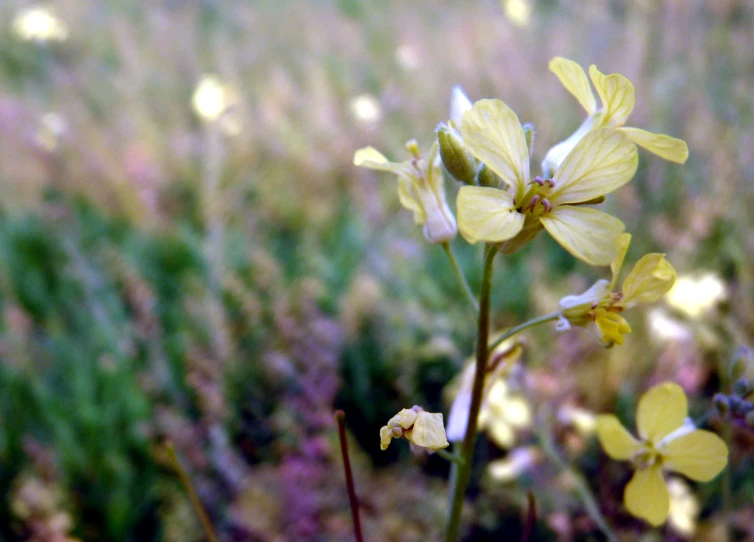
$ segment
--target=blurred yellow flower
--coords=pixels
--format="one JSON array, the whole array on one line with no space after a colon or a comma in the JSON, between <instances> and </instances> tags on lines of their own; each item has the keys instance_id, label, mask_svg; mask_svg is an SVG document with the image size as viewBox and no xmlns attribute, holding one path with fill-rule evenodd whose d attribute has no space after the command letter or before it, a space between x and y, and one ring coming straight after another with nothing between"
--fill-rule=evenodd
<instances>
[{"instance_id":1,"label":"blurred yellow flower","mask_svg":"<svg viewBox=\"0 0 754 542\"><path fill-rule=\"evenodd\" d=\"M718 475L727 464L728 451L724 441L712 432L697 429L687 418L688 405L685 393L677 384L667 382L653 387L640 398L637 413L637 424L639 439L634 438L621 424L615 415L599 415L597 423L597 431L600 442L607 455L617 460L630 460L636 470L624 493L624 503L629 512L655 526L659 526L666 521L670 510L670 493L663 476L663 470L677 472L695 481L706 482Z\"/></svg>"},{"instance_id":2,"label":"blurred yellow flower","mask_svg":"<svg viewBox=\"0 0 754 542\"><path fill-rule=\"evenodd\" d=\"M534 446L528 446L511 450L504 458L491 461L487 467L486 472L494 481L502 483L512 482L519 478L522 474L538 463L542 459L542 455L538 448Z\"/></svg>"},{"instance_id":3,"label":"blurred yellow flower","mask_svg":"<svg viewBox=\"0 0 754 542\"><path fill-rule=\"evenodd\" d=\"M213 123L217 122L220 129L227 135L238 135L242 130L240 115L232 114L234 109L240 102L240 93L235 86L225 83L216 75L207 74L201 77L194 91L192 98L192 107L199 118L206 122Z\"/></svg>"},{"instance_id":4,"label":"blurred yellow flower","mask_svg":"<svg viewBox=\"0 0 754 542\"><path fill-rule=\"evenodd\" d=\"M25 41L35 41L39 42L56 41L65 41L69 35L69 30L65 22L60 19L50 7L42 6L35 6L24 10L15 16L12 22L12 30L19 38Z\"/></svg>"},{"instance_id":5,"label":"blurred yellow flower","mask_svg":"<svg viewBox=\"0 0 754 542\"><path fill-rule=\"evenodd\" d=\"M480 409L478 427L479 431L486 431L492 440L501 448L510 448L515 442L515 430L530 427L532 418L531 407L524 397L512 392L506 378L510 370L521 357L523 352L523 347L519 342L510 339L498 345L491 354L488 365L482 404ZM453 442L462 442L466 432L475 371L475 360L470 358L459 376L448 385L448 390L453 399L448 419L447 431L448 439Z\"/></svg>"},{"instance_id":6,"label":"blurred yellow flower","mask_svg":"<svg viewBox=\"0 0 754 542\"><path fill-rule=\"evenodd\" d=\"M367 123L371 123L379 121L383 115L377 98L369 94L361 94L351 99L349 105L350 110L353 116L359 121Z\"/></svg>"},{"instance_id":7,"label":"blurred yellow flower","mask_svg":"<svg viewBox=\"0 0 754 542\"><path fill-rule=\"evenodd\" d=\"M425 238L432 243L444 243L453 239L457 233L456 220L447 204L437 142L432 147L427 158L422 158L416 142L412 140L405 144L413 156L410 160L398 163L389 162L381 153L372 147L361 148L354 154L354 165L375 170L394 173L398 176L398 195L402 206L413 212L414 222L423 225Z\"/></svg>"},{"instance_id":8,"label":"blurred yellow flower","mask_svg":"<svg viewBox=\"0 0 754 542\"><path fill-rule=\"evenodd\" d=\"M622 292L613 293L632 235L625 233L619 237L616 259L611 263L612 281L601 279L581 295L567 296L560 300L561 318L557 326L560 331L569 329L571 325L586 326L594 321L597 329L599 340L607 346L624 343L623 336L631 332L631 328L620 313L641 303L653 303L660 299L672 286L676 277L676 272L672 265L664 258L664 254L654 253L646 254L636 263L623 282Z\"/></svg>"},{"instance_id":9,"label":"blurred yellow flower","mask_svg":"<svg viewBox=\"0 0 754 542\"><path fill-rule=\"evenodd\" d=\"M529 25L531 19L532 7L529 0L502 0L502 4L505 15L513 24L519 27L525 27Z\"/></svg>"},{"instance_id":10,"label":"blurred yellow flower","mask_svg":"<svg viewBox=\"0 0 754 542\"><path fill-rule=\"evenodd\" d=\"M593 131L583 138L550 179L537 178L530 180L529 154L524 131L515 113L502 100L479 100L463 116L461 132L464 143L471 154L484 163L508 185L508 190L487 187L465 186L459 191L457 203L459 228L467 242L501 243L510 239L515 246L509 251L505 245L501 247L504 252L513 252L532 239L543 227L571 254L591 265L608 265L615 257L617 239L624 229L623 223L610 215L580 204L597 202L605 195L629 182L637 169L637 150L622 133L608 128Z\"/></svg>"},{"instance_id":11,"label":"blurred yellow flower","mask_svg":"<svg viewBox=\"0 0 754 542\"><path fill-rule=\"evenodd\" d=\"M576 62L557 56L550 63L549 67L565 87L580 103L589 115L582 125L567 139L551 148L548 152L542 164L545 175L557 169L566 157L589 132L608 126L620 130L634 143L667 160L682 164L688 159L688 147L684 141L664 134L656 134L644 130L624 126L635 105L635 90L630 80L619 74L604 75L594 65L590 66L589 74L603 106L599 109L584 71Z\"/></svg>"},{"instance_id":12,"label":"blurred yellow flower","mask_svg":"<svg viewBox=\"0 0 754 542\"><path fill-rule=\"evenodd\" d=\"M709 272L698 275L689 275L681 276L676 282L672 289L668 292L667 301L672 307L680 311L689 317L696 318L727 298L726 286L722 279L715 273Z\"/></svg>"},{"instance_id":13,"label":"blurred yellow flower","mask_svg":"<svg viewBox=\"0 0 754 542\"><path fill-rule=\"evenodd\" d=\"M667 480L667 484L670 497L670 504L668 522L671 528L680 534L689 537L695 533L697 526L697 520L700 510L700 505L698 499L691 490L688 484L681 479L676 477L672 477Z\"/></svg>"},{"instance_id":14,"label":"blurred yellow flower","mask_svg":"<svg viewBox=\"0 0 754 542\"><path fill-rule=\"evenodd\" d=\"M386 451L392 439L404 437L415 445L432 450L438 450L449 446L443 423L443 417L441 413L428 413L416 405L411 409L403 409L388 421L387 425L383 426L380 430L381 449Z\"/></svg>"}]
</instances>

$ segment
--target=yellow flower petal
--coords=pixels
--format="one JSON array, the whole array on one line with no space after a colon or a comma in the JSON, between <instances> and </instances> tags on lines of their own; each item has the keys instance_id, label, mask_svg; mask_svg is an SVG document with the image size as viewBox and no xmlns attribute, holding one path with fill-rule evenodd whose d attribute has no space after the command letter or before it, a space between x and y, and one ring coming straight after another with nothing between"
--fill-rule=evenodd
<instances>
[{"instance_id":1,"label":"yellow flower petal","mask_svg":"<svg viewBox=\"0 0 754 542\"><path fill-rule=\"evenodd\" d=\"M623 317L614 312L609 312L602 308L595 309L595 322L601 335L601 340L609 346L616 344L623 345L625 335L631 332L631 328Z\"/></svg>"},{"instance_id":2,"label":"yellow flower petal","mask_svg":"<svg viewBox=\"0 0 754 542\"><path fill-rule=\"evenodd\" d=\"M417 196L414 191L413 183L410 179L399 175L397 188L399 200L402 206L413 213L414 224L424 224L426 221L426 214Z\"/></svg>"},{"instance_id":3,"label":"yellow flower petal","mask_svg":"<svg viewBox=\"0 0 754 542\"><path fill-rule=\"evenodd\" d=\"M724 441L711 431L697 430L687 434L671 440L661 448L665 468L678 472L696 481L705 482L709 481L720 473L727 464L728 450Z\"/></svg>"},{"instance_id":4,"label":"yellow flower petal","mask_svg":"<svg viewBox=\"0 0 754 542\"><path fill-rule=\"evenodd\" d=\"M593 64L589 69L590 76L601 99L604 113L606 114L604 122L616 126L622 126L632 112L635 105L635 91L632 83L625 76L618 74L613 74L606 76L597 69Z\"/></svg>"},{"instance_id":5,"label":"yellow flower petal","mask_svg":"<svg viewBox=\"0 0 754 542\"><path fill-rule=\"evenodd\" d=\"M619 131L611 128L603 128L589 132L566 157L554 175L555 186L550 195L550 201L555 204L576 203L584 202L609 193L629 182L633 176L638 166L638 152L629 139Z\"/></svg>"},{"instance_id":6,"label":"yellow flower petal","mask_svg":"<svg viewBox=\"0 0 754 542\"><path fill-rule=\"evenodd\" d=\"M669 513L670 501L668 489L659 466L653 467L636 471L631 480L625 488L624 497L625 506L631 514L645 520L654 526L658 526L664 523Z\"/></svg>"},{"instance_id":7,"label":"yellow flower petal","mask_svg":"<svg viewBox=\"0 0 754 542\"><path fill-rule=\"evenodd\" d=\"M676 279L676 269L665 259L663 254L652 253L644 256L638 261L624 281L622 286L623 304L627 307L640 303L654 303L670 290Z\"/></svg>"},{"instance_id":8,"label":"yellow flower petal","mask_svg":"<svg viewBox=\"0 0 754 542\"><path fill-rule=\"evenodd\" d=\"M483 162L505 182L512 187L514 193L522 197L525 186L529 181L529 156L524 132L518 117L504 102L494 99L478 100L463 116L461 132L464 143L471 154Z\"/></svg>"},{"instance_id":9,"label":"yellow flower petal","mask_svg":"<svg viewBox=\"0 0 754 542\"><path fill-rule=\"evenodd\" d=\"M640 449L641 445L625 428L615 415L599 415L597 418L597 434L600 442L607 455L616 460L625 460L629 459Z\"/></svg>"},{"instance_id":10,"label":"yellow flower petal","mask_svg":"<svg viewBox=\"0 0 754 542\"><path fill-rule=\"evenodd\" d=\"M384 155L372 147L366 147L355 151L353 164L360 167L366 167L370 169L375 169L385 171L393 171L387 167L391 164Z\"/></svg>"},{"instance_id":11,"label":"yellow flower petal","mask_svg":"<svg viewBox=\"0 0 754 542\"><path fill-rule=\"evenodd\" d=\"M612 278L609 291L613 292L627 251L632 237L629 233L623 233L619 238L618 242L616 258L610 265L611 267Z\"/></svg>"},{"instance_id":12,"label":"yellow flower petal","mask_svg":"<svg viewBox=\"0 0 754 542\"><path fill-rule=\"evenodd\" d=\"M685 141L663 134L657 134L636 128L620 128L634 143L659 156L664 159L681 164L685 163L689 154L688 147Z\"/></svg>"},{"instance_id":13,"label":"yellow flower petal","mask_svg":"<svg viewBox=\"0 0 754 542\"><path fill-rule=\"evenodd\" d=\"M618 239L625 227L621 221L610 215L592 208L569 206L558 206L541 218L541 222L550 234L568 251L577 258L591 265L600 266L609 265L615 258Z\"/></svg>"},{"instance_id":14,"label":"yellow flower petal","mask_svg":"<svg viewBox=\"0 0 754 542\"><path fill-rule=\"evenodd\" d=\"M440 413L431 413L420 410L412 429L406 433L406 438L413 443L419 446L434 450L449 447L443 423L443 415Z\"/></svg>"},{"instance_id":15,"label":"yellow flower petal","mask_svg":"<svg viewBox=\"0 0 754 542\"><path fill-rule=\"evenodd\" d=\"M512 197L505 191L493 188L465 186L460 189L457 199L458 225L460 232L467 241L472 244L480 241L491 242L499 242L512 238L521 230L524 220L524 215L516 211Z\"/></svg>"},{"instance_id":16,"label":"yellow flower petal","mask_svg":"<svg viewBox=\"0 0 754 542\"><path fill-rule=\"evenodd\" d=\"M681 387L675 383L667 382L650 388L640 399L637 412L637 430L641 438L649 441L653 444L657 444L661 439L683 425L688 412L687 398Z\"/></svg>"},{"instance_id":17,"label":"yellow flower petal","mask_svg":"<svg viewBox=\"0 0 754 542\"><path fill-rule=\"evenodd\" d=\"M554 73L567 90L575 97L590 115L596 111L596 102L585 73L582 67L574 61L561 57L556 57L549 62L550 71Z\"/></svg>"}]
</instances>

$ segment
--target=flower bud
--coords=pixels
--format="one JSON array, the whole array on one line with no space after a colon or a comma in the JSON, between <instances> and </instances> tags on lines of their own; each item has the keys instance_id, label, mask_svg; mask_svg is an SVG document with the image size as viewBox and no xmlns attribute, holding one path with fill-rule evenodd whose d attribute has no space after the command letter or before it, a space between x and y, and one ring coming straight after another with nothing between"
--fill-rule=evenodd
<instances>
[{"instance_id":1,"label":"flower bud","mask_svg":"<svg viewBox=\"0 0 754 542\"><path fill-rule=\"evenodd\" d=\"M439 150L442 161L447 171L456 179L461 182L473 185L475 180L476 172L476 162L474 158L467 150L458 132L445 125L440 125L437 131L439 146Z\"/></svg>"},{"instance_id":2,"label":"flower bud","mask_svg":"<svg viewBox=\"0 0 754 542\"><path fill-rule=\"evenodd\" d=\"M747 395L750 391L749 382L746 378L740 378L733 384L733 392L742 397Z\"/></svg>"},{"instance_id":3,"label":"flower bud","mask_svg":"<svg viewBox=\"0 0 754 542\"><path fill-rule=\"evenodd\" d=\"M497 188L501 188L502 184L502 180L485 164L481 168L478 174L478 178L479 186Z\"/></svg>"},{"instance_id":4,"label":"flower bud","mask_svg":"<svg viewBox=\"0 0 754 542\"><path fill-rule=\"evenodd\" d=\"M726 417L730 414L730 403L727 396L721 393L717 393L713 398L713 404L715 408L721 416Z\"/></svg>"}]
</instances>

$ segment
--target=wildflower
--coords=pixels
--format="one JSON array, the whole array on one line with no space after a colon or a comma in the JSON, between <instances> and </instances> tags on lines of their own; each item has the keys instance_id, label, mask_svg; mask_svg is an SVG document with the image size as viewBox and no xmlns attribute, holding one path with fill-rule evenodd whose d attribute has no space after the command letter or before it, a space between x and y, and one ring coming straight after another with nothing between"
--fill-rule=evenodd
<instances>
[{"instance_id":1,"label":"wildflower","mask_svg":"<svg viewBox=\"0 0 754 542\"><path fill-rule=\"evenodd\" d=\"M674 308L692 319L709 312L715 307L726 300L728 296L726 286L722 279L713 272L707 272L699 275L688 275L680 277L668 295L667 301Z\"/></svg>"},{"instance_id":2,"label":"wildflower","mask_svg":"<svg viewBox=\"0 0 754 542\"><path fill-rule=\"evenodd\" d=\"M697 520L700 510L700 505L698 500L691 490L688 484L681 479L676 477L670 477L667 482L670 498L670 503L668 521L670 527L678 533L686 537L691 537L695 532L697 528Z\"/></svg>"},{"instance_id":3,"label":"wildflower","mask_svg":"<svg viewBox=\"0 0 754 542\"><path fill-rule=\"evenodd\" d=\"M657 134L636 128L624 127L625 122L633 110L635 103L635 92L632 82L620 74L603 75L594 65L590 66L589 74L603 106L598 109L584 70L576 62L557 56L549 64L550 69L567 89L580 103L589 115L582 125L567 139L551 148L541 165L545 174L558 168L565 158L589 132L609 126L621 131L634 143L667 160L682 164L688 159L688 147L684 141L664 134Z\"/></svg>"},{"instance_id":4,"label":"wildflower","mask_svg":"<svg viewBox=\"0 0 754 542\"><path fill-rule=\"evenodd\" d=\"M479 100L463 117L461 135L468 150L506 183L507 190L485 187L465 186L459 191L457 205L460 232L468 242L505 243L499 248L506 253L512 253L531 240L544 228L572 255L592 265L607 265L615 258L617 239L624 229L623 223L610 215L583 205L601 201L605 195L629 182L637 168L637 150L624 134L608 128L592 131L582 139L549 180L537 177L530 181L529 153L524 131L515 113L500 100Z\"/></svg>"},{"instance_id":5,"label":"wildflower","mask_svg":"<svg viewBox=\"0 0 754 542\"><path fill-rule=\"evenodd\" d=\"M529 403L522 397L512 392L506 378L511 368L523 355L523 347L518 341L508 340L499 345L492 353L488 364L482 403L480 408L478 427L480 431L486 431L494 442L501 448L509 448L514 444L515 430L530 426L532 417ZM470 359L457 379L449 384L448 389L455 392L448 419L447 434L449 440L453 442L462 441L465 436L475 374L475 361Z\"/></svg>"},{"instance_id":6,"label":"wildflower","mask_svg":"<svg viewBox=\"0 0 754 542\"><path fill-rule=\"evenodd\" d=\"M392 439L404 437L415 445L433 450L449 447L443 423L443 417L441 413L428 413L419 406L415 406L411 409L403 409L388 421L387 425L380 429L381 450L386 450Z\"/></svg>"},{"instance_id":7,"label":"wildflower","mask_svg":"<svg viewBox=\"0 0 754 542\"><path fill-rule=\"evenodd\" d=\"M696 481L706 482L718 475L727 463L728 450L724 442L712 432L697 429L686 417L688 409L687 399L681 387L673 383L666 382L652 388L640 398L637 413L637 423L639 439L634 438L621 424L615 415L599 415L597 423L597 431L600 442L606 453L614 459L631 461L636 471L625 489L624 502L629 512L655 526L661 525L667 519L670 508L670 494L662 473L666 471L674 471Z\"/></svg>"},{"instance_id":8,"label":"wildflower","mask_svg":"<svg viewBox=\"0 0 754 542\"><path fill-rule=\"evenodd\" d=\"M355 152L354 165L380 171L395 173L398 177L398 194L401 204L413 213L414 223L424 225L424 236L432 243L444 243L453 239L458 231L456 221L446 201L437 142L433 145L427 157L422 158L416 142L412 140L406 143L406 147L413 156L410 160L398 163L389 162L381 153L372 147L365 147Z\"/></svg>"},{"instance_id":9,"label":"wildflower","mask_svg":"<svg viewBox=\"0 0 754 542\"><path fill-rule=\"evenodd\" d=\"M672 286L676 277L676 272L672 265L664 258L664 254L654 253L647 254L638 261L624 280L621 292L613 292L632 236L624 232L619 238L617 256L611 264L612 282L601 279L585 292L577 296L567 296L560 300L561 311L561 319L557 326L560 331L569 329L571 325L586 326L594 321L597 329L599 340L607 346L624 343L623 336L631 332L631 328L620 313L639 304L657 302Z\"/></svg>"}]
</instances>

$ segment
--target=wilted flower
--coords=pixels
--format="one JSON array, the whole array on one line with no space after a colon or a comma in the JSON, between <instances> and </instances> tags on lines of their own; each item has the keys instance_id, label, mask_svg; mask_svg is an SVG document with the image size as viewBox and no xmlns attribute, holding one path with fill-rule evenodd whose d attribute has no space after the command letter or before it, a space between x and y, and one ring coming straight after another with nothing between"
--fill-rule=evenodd
<instances>
[{"instance_id":1,"label":"wilted flower","mask_svg":"<svg viewBox=\"0 0 754 542\"><path fill-rule=\"evenodd\" d=\"M392 439L404 437L415 445L433 450L449 447L443 423L443 417L441 413L428 413L419 406L415 406L411 409L403 409L388 421L387 425L383 426L380 430L381 449L386 451Z\"/></svg>"},{"instance_id":2,"label":"wilted flower","mask_svg":"<svg viewBox=\"0 0 754 542\"><path fill-rule=\"evenodd\" d=\"M728 450L724 442L712 432L697 429L687 418L688 404L684 391L677 384L666 382L652 388L640 398L637 413L638 440L631 435L614 415L599 415L597 423L597 432L602 447L609 456L615 459L631 461L636 471L625 489L624 500L628 512L657 526L665 522L670 511L670 493L663 477L663 471L673 471L684 475L696 481L707 482L717 476L727 463Z\"/></svg>"},{"instance_id":3,"label":"wilted flower","mask_svg":"<svg viewBox=\"0 0 754 542\"><path fill-rule=\"evenodd\" d=\"M457 201L459 228L467 242L504 243L500 249L506 253L514 252L530 241L544 228L571 254L591 265L607 265L615 258L617 238L624 230L624 223L610 215L583 205L602 201L604 196L629 182L636 170L638 161L636 148L624 134L608 128L593 131L583 138L555 172L552 179L530 178L529 152L524 131L515 113L501 100L479 100L463 117L461 133L466 148L507 184L507 190L488 187L464 186L459 192Z\"/></svg>"},{"instance_id":4,"label":"wilted flower","mask_svg":"<svg viewBox=\"0 0 754 542\"><path fill-rule=\"evenodd\" d=\"M579 129L567 139L551 148L548 152L542 164L545 175L557 169L567 156L586 135L592 131L605 127L612 127L620 131L636 144L667 160L678 163L685 163L688 157L688 147L683 140L662 134L656 134L644 130L624 126L635 105L635 91L631 82L621 74L605 75L592 65L589 71L591 79L602 103L602 107L598 109L584 70L576 62L557 56L549 63L550 70L555 74L570 93L574 95L589 115Z\"/></svg>"},{"instance_id":5,"label":"wilted flower","mask_svg":"<svg viewBox=\"0 0 754 542\"><path fill-rule=\"evenodd\" d=\"M617 255L611 266L613 276L611 283L602 278L581 295L565 297L559 302L562 310L558 329L562 330L569 329L571 325L586 326L592 322L596 324L599 340L609 346L616 344L623 344L623 336L631 332L631 328L620 313L641 303L652 303L660 299L672 286L676 276L676 272L672 265L664 258L664 254L654 253L645 255L637 262L623 282L622 292L613 292L632 236L624 232L619 238Z\"/></svg>"},{"instance_id":6,"label":"wilted flower","mask_svg":"<svg viewBox=\"0 0 754 542\"><path fill-rule=\"evenodd\" d=\"M371 146L357 150L354 156L354 165L375 170L394 173L398 176L398 194L401 204L407 209L413 212L414 223L424 225L424 235L431 243L444 243L453 239L457 233L457 223L445 199L444 181L441 169L437 141L432 147L427 158L422 157L415 141L411 140L406 145L413 156L409 161L396 163L390 162L378 151Z\"/></svg>"}]
</instances>

